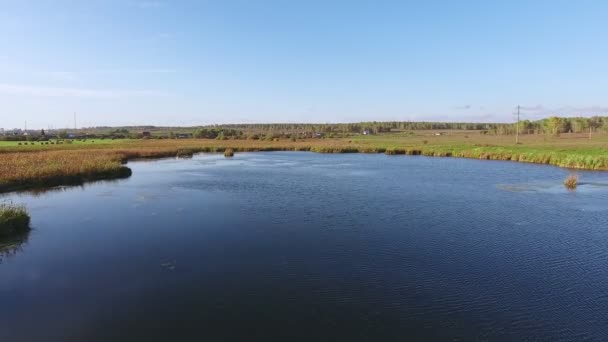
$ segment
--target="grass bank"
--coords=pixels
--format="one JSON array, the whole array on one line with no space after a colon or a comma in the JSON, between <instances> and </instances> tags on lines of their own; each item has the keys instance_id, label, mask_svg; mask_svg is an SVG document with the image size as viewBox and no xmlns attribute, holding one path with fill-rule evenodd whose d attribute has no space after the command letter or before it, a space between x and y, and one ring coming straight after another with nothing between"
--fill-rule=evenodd
<instances>
[{"instance_id":1,"label":"grass bank","mask_svg":"<svg viewBox=\"0 0 608 342\"><path fill-rule=\"evenodd\" d=\"M598 136L593 140L573 135L552 138L542 137L522 137L523 144L514 144L511 137L458 135L420 136L386 134L374 136L361 136L349 138L268 141L252 140L197 140L193 139L175 140L125 140L101 144L80 144L8 146L0 147L0 192L64 185L79 184L88 181L129 177L132 171L124 165L128 160L173 157L188 157L200 152L222 153L227 150L236 152L271 151L309 151L321 153L384 153L390 155L418 155L442 157L454 157L512 161L553 165L568 168L594 170L608 170L608 136Z\"/></svg>"},{"instance_id":2,"label":"grass bank","mask_svg":"<svg viewBox=\"0 0 608 342\"><path fill-rule=\"evenodd\" d=\"M23 232L29 230L30 217L25 208L21 206L17 206L12 204L0 204L0 237L10 237Z\"/></svg>"},{"instance_id":3,"label":"grass bank","mask_svg":"<svg viewBox=\"0 0 608 342\"><path fill-rule=\"evenodd\" d=\"M131 170L123 165L124 157L119 154L109 151L63 150L65 151L54 151L25 153L21 152L0 154L0 192L6 192L27 189L43 188L61 185L75 185L94 180L123 178L131 175Z\"/></svg>"}]
</instances>

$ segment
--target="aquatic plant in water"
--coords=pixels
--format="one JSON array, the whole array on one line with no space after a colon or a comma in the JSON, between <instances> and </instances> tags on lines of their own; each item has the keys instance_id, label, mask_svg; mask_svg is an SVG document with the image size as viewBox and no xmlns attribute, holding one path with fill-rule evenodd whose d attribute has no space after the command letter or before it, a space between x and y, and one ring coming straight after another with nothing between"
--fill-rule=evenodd
<instances>
[{"instance_id":1,"label":"aquatic plant in water","mask_svg":"<svg viewBox=\"0 0 608 342\"><path fill-rule=\"evenodd\" d=\"M578 181L578 177L575 175L569 175L564 182L564 184L567 189L572 190L576 189Z\"/></svg>"},{"instance_id":2,"label":"aquatic plant in water","mask_svg":"<svg viewBox=\"0 0 608 342\"><path fill-rule=\"evenodd\" d=\"M25 207L12 204L13 203L4 204L0 204L0 236L10 236L29 230L30 217Z\"/></svg>"}]
</instances>

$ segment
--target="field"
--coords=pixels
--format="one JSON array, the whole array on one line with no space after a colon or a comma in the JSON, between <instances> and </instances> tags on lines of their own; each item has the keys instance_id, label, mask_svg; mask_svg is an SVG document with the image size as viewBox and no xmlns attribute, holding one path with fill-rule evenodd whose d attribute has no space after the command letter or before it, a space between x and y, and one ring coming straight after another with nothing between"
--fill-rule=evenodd
<instances>
[{"instance_id":1,"label":"field","mask_svg":"<svg viewBox=\"0 0 608 342\"><path fill-rule=\"evenodd\" d=\"M416 131L352 137L325 139L304 139L293 141L286 139L272 141L250 140L172 139L156 140L90 140L59 144L22 143L0 142L0 192L44 187L67 184L78 184L92 180L128 177L131 171L124 165L128 160L143 158L183 157L202 152L222 152L229 147L236 152L251 151L274 151L285 150L330 153L372 153L401 154L503 160L547 164L570 168L594 170L608 170L608 135L597 133L590 138L585 134L563 134L558 137L542 135L525 135L520 137L520 144L515 144L513 136L484 135L474 131Z\"/></svg>"},{"instance_id":2,"label":"field","mask_svg":"<svg viewBox=\"0 0 608 342\"><path fill-rule=\"evenodd\" d=\"M96 145L94 146L103 145L114 145L122 142L129 141L129 139L120 139L115 140L107 139L93 139L84 141L78 140L72 140L69 144L76 145ZM0 148L9 147L18 147L22 146L39 147L41 148L48 146L40 143L42 142L28 142L6 141L0 141ZM56 140L51 140L52 144L56 144ZM48 148L53 146L49 143Z\"/></svg>"}]
</instances>

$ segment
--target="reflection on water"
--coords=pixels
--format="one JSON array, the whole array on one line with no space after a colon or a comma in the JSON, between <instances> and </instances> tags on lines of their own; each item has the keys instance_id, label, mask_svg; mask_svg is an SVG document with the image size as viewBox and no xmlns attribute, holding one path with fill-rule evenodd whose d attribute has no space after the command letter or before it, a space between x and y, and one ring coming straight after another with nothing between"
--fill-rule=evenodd
<instances>
[{"instance_id":1,"label":"reflection on water","mask_svg":"<svg viewBox=\"0 0 608 342\"><path fill-rule=\"evenodd\" d=\"M579 182L579 185L582 186L588 186L598 188L604 189L602 188L608 188L608 183L592 182Z\"/></svg>"},{"instance_id":2,"label":"reflection on water","mask_svg":"<svg viewBox=\"0 0 608 342\"><path fill-rule=\"evenodd\" d=\"M9 237L0 237L0 264L1 264L11 257L22 251L24 246L27 244L30 233L30 230L18 233Z\"/></svg>"},{"instance_id":3,"label":"reflection on water","mask_svg":"<svg viewBox=\"0 0 608 342\"><path fill-rule=\"evenodd\" d=\"M22 190L17 191L12 193L0 193L0 198L13 196L16 193L20 194L24 194L34 196L41 196L49 193L58 192L62 192L67 191L72 189L76 189L85 190L87 187L96 185L97 184L117 184L123 181L129 177L125 177L116 179L96 180L83 182L79 182L74 184L57 186L49 187L38 187L30 189Z\"/></svg>"},{"instance_id":4,"label":"reflection on water","mask_svg":"<svg viewBox=\"0 0 608 342\"><path fill-rule=\"evenodd\" d=\"M608 183L602 182L578 182L576 189L572 190L566 188L559 180L548 182L549 181L526 184L498 184L497 187L502 190L516 193L535 192L557 193L576 192L589 192L600 191L604 192L608 190Z\"/></svg>"}]
</instances>

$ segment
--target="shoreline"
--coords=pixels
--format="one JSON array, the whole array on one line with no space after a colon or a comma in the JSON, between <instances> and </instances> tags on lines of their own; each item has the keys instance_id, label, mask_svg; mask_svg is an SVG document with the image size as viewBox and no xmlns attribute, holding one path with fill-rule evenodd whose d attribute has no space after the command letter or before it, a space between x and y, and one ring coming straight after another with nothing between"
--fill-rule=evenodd
<instances>
[{"instance_id":1,"label":"shoreline","mask_svg":"<svg viewBox=\"0 0 608 342\"><path fill-rule=\"evenodd\" d=\"M90 182L130 178L132 170L124 164L130 161L182 157L189 157L201 153L222 153L227 149L232 149L235 153L252 152L295 151L322 153L383 153L387 155L407 155L435 157L444 157L507 161L549 165L572 170L601 171L608 171L608 153L595 156L586 155L577 150L561 151L548 151L541 149L528 148L524 151L518 151L521 147L481 146L451 146L396 147L349 146L295 145L276 144L257 146L239 146L227 143L212 146L181 146L154 148L80 149L20 152L5 152L0 154L0 158L4 159L18 170L11 177L0 182L0 193L5 193L47 189L59 186L81 185ZM35 169L39 172L18 172L29 167Z\"/></svg>"}]
</instances>

